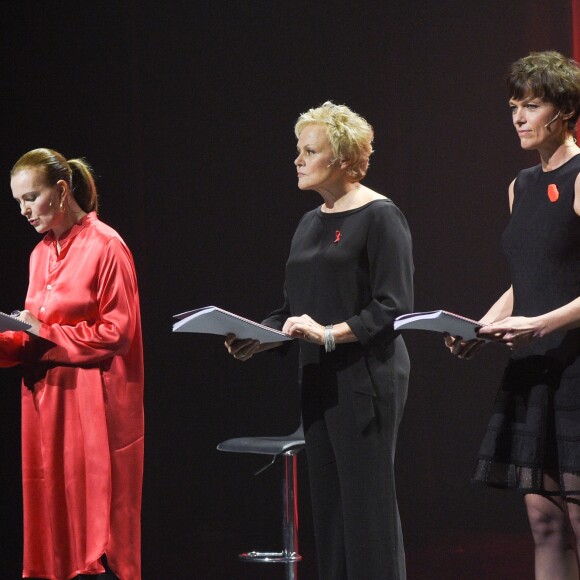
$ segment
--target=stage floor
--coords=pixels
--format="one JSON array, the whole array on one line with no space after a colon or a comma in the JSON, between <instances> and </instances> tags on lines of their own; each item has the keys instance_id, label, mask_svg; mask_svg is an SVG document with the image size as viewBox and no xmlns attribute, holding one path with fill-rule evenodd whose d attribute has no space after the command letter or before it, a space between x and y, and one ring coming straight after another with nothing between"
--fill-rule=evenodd
<instances>
[{"instance_id":1,"label":"stage floor","mask_svg":"<svg viewBox=\"0 0 580 580\"><path fill-rule=\"evenodd\" d=\"M407 580L531 580L533 576L533 548L530 534L468 532L456 536L433 539L422 545L407 544ZM281 580L285 578L284 568L280 565L266 564L252 564L240 562L235 553L222 555L198 553L193 556L194 564L190 570L183 570L183 575L172 573L172 580ZM300 550L304 559L298 566L299 580L317 580L315 557L310 546L302 546ZM20 576L20 563L8 557L1 576L7 580L17 580ZM143 580L164 580L162 571L149 568L152 563L145 554L144 561ZM174 569L179 569L177 563L165 562Z\"/></svg>"},{"instance_id":2,"label":"stage floor","mask_svg":"<svg viewBox=\"0 0 580 580\"><path fill-rule=\"evenodd\" d=\"M469 532L450 537L441 537L430 540L422 545L413 545L407 542L407 580L533 580L533 546L530 534ZM183 580L191 578L203 580L283 580L285 576L283 568L277 565L263 564L252 564L239 562L235 557L225 558L219 566L200 561L196 574L189 577L184 576ZM298 566L298 580L316 580L318 576L316 569L315 556L310 547L302 544L300 551L304 559ZM144 573L144 580L159 580L151 577Z\"/></svg>"}]
</instances>

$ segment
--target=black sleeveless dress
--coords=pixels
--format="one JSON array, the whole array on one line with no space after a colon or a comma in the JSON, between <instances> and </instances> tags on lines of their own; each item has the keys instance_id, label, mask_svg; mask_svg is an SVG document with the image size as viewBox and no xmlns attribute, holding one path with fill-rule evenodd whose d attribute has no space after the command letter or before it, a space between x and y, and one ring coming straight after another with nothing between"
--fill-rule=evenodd
<instances>
[{"instance_id":1,"label":"black sleeveless dress","mask_svg":"<svg viewBox=\"0 0 580 580\"><path fill-rule=\"evenodd\" d=\"M580 329L555 332L532 342L527 348L513 350L495 401L492 415L480 449L474 481L491 486L513 488L526 493L538 493L544 495L565 495L580 494ZM513 315L536 316L561 307L580 296L580 218L574 213L574 184L580 169L580 154L555 170L544 173L539 165L522 171L516 179L511 220L502 237L503 249L510 267L514 297Z\"/></svg>"}]
</instances>

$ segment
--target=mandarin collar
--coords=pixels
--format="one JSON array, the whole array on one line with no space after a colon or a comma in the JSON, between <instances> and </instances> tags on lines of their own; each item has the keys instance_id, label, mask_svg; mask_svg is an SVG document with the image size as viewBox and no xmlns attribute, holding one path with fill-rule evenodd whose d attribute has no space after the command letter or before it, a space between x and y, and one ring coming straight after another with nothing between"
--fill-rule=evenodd
<instances>
[{"instance_id":1,"label":"mandarin collar","mask_svg":"<svg viewBox=\"0 0 580 580\"><path fill-rule=\"evenodd\" d=\"M88 213L69 229L60 236L59 240L61 251L69 245L79 233L91 223L98 219L96 212L94 211ZM55 238L54 233L51 231L44 236L43 241L47 246L55 243Z\"/></svg>"}]
</instances>

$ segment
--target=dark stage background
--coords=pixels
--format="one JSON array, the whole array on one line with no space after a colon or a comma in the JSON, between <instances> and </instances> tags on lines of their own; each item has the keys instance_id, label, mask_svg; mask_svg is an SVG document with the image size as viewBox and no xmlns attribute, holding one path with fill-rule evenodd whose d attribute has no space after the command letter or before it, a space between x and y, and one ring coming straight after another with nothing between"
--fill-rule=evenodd
<instances>
[{"instance_id":1,"label":"dark stage background","mask_svg":"<svg viewBox=\"0 0 580 580\"><path fill-rule=\"evenodd\" d=\"M295 351L285 359L263 354L244 364L233 362L217 337L171 334L172 314L212 303L258 320L281 303L285 259L293 231L301 215L321 201L315 192L299 192L295 180L293 123L301 112L328 99L347 104L374 124L376 150L365 184L392 197L406 215L414 236L416 310L443 308L478 318L509 284L499 239L508 218L507 187L519 169L537 163L536 156L522 152L511 123L503 81L508 64L531 50L572 50L569 0L456 1L288 2L277 0L140 2L136 0L49 3L24 0L3 6L0 41L2 71L0 165L5 180L0 205L3 236L0 311L21 307L27 284L27 259L38 237L20 217L9 188L9 168L23 152L43 145L92 161L98 175L102 219L119 230L133 250L139 273L145 339L147 436L143 515L144 580L283 578L282 568L238 563L237 552L248 548L279 549L279 465L254 478L263 459L216 452L216 443L233 436L290 433L298 422ZM416 332L407 336L413 364L410 391L398 448L398 486L411 580L530 577L531 560L524 509L515 495L470 488L469 478L507 352L493 346L472 362L456 360L443 348L439 336ZM0 576L10 580L19 577L21 554L19 375L17 369L1 371L0 470ZM302 578L317 578L304 457L299 456ZM515 561L520 574L500 572Z\"/></svg>"}]
</instances>

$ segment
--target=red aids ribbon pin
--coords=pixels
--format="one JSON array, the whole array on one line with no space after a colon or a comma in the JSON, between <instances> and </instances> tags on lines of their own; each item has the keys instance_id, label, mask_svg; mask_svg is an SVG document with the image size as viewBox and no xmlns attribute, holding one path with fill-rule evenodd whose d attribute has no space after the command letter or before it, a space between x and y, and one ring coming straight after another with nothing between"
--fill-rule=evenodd
<instances>
[{"instance_id":1,"label":"red aids ribbon pin","mask_svg":"<svg viewBox=\"0 0 580 580\"><path fill-rule=\"evenodd\" d=\"M341 234L340 230L336 230L335 235L334 243L338 243L339 242L341 238Z\"/></svg>"},{"instance_id":2,"label":"red aids ribbon pin","mask_svg":"<svg viewBox=\"0 0 580 580\"><path fill-rule=\"evenodd\" d=\"M548 185L547 194L549 199L552 203L556 202L559 198L559 192L557 187L556 184L550 184Z\"/></svg>"}]
</instances>

